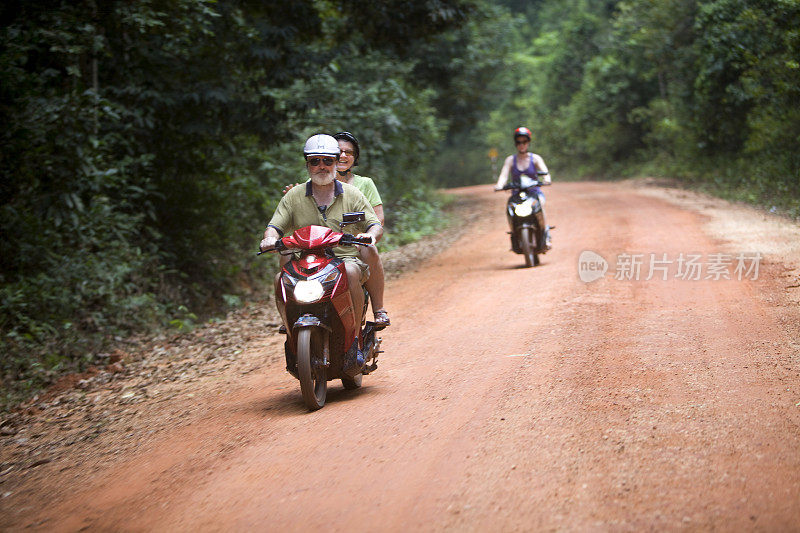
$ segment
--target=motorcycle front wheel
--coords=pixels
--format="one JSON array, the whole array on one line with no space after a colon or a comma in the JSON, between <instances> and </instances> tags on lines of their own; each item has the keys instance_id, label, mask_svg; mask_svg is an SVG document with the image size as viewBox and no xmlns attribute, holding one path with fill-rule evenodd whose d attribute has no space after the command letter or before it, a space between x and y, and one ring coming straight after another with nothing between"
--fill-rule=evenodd
<instances>
[{"instance_id":1,"label":"motorcycle front wheel","mask_svg":"<svg viewBox=\"0 0 800 533\"><path fill-rule=\"evenodd\" d=\"M327 392L327 381L326 370L321 361L322 347L321 332L316 328L303 328L298 332L297 345L297 367L303 401L310 410L317 410L324 406Z\"/></svg>"},{"instance_id":2,"label":"motorcycle front wheel","mask_svg":"<svg viewBox=\"0 0 800 533\"><path fill-rule=\"evenodd\" d=\"M537 245L535 241L535 235L531 228L525 227L520 229L520 242L522 251L525 258L526 267L539 266L539 259L537 251L536 253Z\"/></svg>"}]
</instances>

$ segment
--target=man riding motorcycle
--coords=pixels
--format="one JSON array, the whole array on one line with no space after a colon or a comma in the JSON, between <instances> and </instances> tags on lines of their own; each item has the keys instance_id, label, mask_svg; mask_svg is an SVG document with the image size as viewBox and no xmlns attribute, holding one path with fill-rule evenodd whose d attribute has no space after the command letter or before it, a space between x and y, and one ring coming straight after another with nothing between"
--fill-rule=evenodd
<instances>
[{"instance_id":1,"label":"man riding motorcycle","mask_svg":"<svg viewBox=\"0 0 800 533\"><path fill-rule=\"evenodd\" d=\"M358 165L360 150L359 142L353 134L345 130L332 136L339 142L340 155L337 165L337 180L355 186L363 193L373 208L381 224L384 225L383 202L372 178L354 174L351 169ZM388 313L384 306L384 289L385 278L383 266L376 245L358 247L359 257L369 265L370 275L365 284L372 304L375 325L379 328L384 328L390 325ZM284 194L299 184L289 184L284 189Z\"/></svg>"},{"instance_id":2,"label":"man riding motorcycle","mask_svg":"<svg viewBox=\"0 0 800 533\"><path fill-rule=\"evenodd\" d=\"M355 227L362 231L356 237L370 237L373 244L383 235L383 228L365 196L355 187L336 180L336 165L340 156L339 142L330 135L318 134L307 139L303 151L310 180L303 185L295 187L285 194L279 203L265 231L260 247L262 251L273 247L278 239L300 228L311 225L325 226L339 232L344 213L355 212L365 212L365 220ZM334 253L344 261L357 324L361 323L364 298L362 286L369 277L369 266L358 258L358 252L351 247L337 247ZM280 271L275 279L276 295L280 289ZM281 298L276 298L281 314L285 314Z\"/></svg>"},{"instance_id":3,"label":"man riding motorcycle","mask_svg":"<svg viewBox=\"0 0 800 533\"><path fill-rule=\"evenodd\" d=\"M550 184L551 177L542 156L528 151L532 136L531 131L526 127L519 127L514 132L514 140L517 153L506 157L495 187L496 191L502 190L511 175L511 182L517 184L521 183L524 176L537 181L541 172L547 173L542 176L542 183ZM535 192L539 199L542 209L542 214L545 230L545 249L551 249L551 237L544 213L545 197L539 186L530 188L530 192Z\"/></svg>"}]
</instances>

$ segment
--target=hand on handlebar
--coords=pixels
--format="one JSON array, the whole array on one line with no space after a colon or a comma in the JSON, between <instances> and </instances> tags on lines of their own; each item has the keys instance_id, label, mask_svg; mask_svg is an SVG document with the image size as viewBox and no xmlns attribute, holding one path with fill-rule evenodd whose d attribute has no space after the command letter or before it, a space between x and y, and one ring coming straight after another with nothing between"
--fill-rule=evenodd
<instances>
[{"instance_id":1,"label":"hand on handlebar","mask_svg":"<svg viewBox=\"0 0 800 533\"><path fill-rule=\"evenodd\" d=\"M274 249L276 241L279 240L271 237L265 237L260 243L259 249L263 252L268 251Z\"/></svg>"},{"instance_id":2,"label":"hand on handlebar","mask_svg":"<svg viewBox=\"0 0 800 533\"><path fill-rule=\"evenodd\" d=\"M355 238L363 244L375 245L376 241L374 235L367 233L362 233L355 236Z\"/></svg>"},{"instance_id":3,"label":"hand on handlebar","mask_svg":"<svg viewBox=\"0 0 800 533\"><path fill-rule=\"evenodd\" d=\"M285 250L285 246L280 238L270 237L265 237L260 243L258 255L270 252L280 252Z\"/></svg>"},{"instance_id":4,"label":"hand on handlebar","mask_svg":"<svg viewBox=\"0 0 800 533\"><path fill-rule=\"evenodd\" d=\"M283 255L285 250L287 249L282 240L278 239L273 245L269 246L263 246L266 239L261 241L260 250L256 255L260 255L273 252L279 253Z\"/></svg>"},{"instance_id":5,"label":"hand on handlebar","mask_svg":"<svg viewBox=\"0 0 800 533\"><path fill-rule=\"evenodd\" d=\"M340 241L341 245L357 245L366 246L373 245L377 242L375 236L369 233L361 233L357 235L348 234L344 233Z\"/></svg>"}]
</instances>

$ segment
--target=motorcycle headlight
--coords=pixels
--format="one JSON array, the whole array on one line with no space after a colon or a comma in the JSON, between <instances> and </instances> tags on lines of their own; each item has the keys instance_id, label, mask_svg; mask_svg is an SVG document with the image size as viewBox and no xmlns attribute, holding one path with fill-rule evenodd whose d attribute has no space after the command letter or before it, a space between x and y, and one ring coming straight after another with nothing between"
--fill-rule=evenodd
<instances>
[{"instance_id":1,"label":"motorcycle headlight","mask_svg":"<svg viewBox=\"0 0 800 533\"><path fill-rule=\"evenodd\" d=\"M324 294L324 289L322 284L316 280L303 280L298 281L294 289L294 296L295 300L301 303L313 303L321 299Z\"/></svg>"},{"instance_id":2,"label":"motorcycle headlight","mask_svg":"<svg viewBox=\"0 0 800 533\"><path fill-rule=\"evenodd\" d=\"M516 205L514 209L516 216L521 217L526 217L532 214L533 210L532 201L527 201Z\"/></svg>"}]
</instances>

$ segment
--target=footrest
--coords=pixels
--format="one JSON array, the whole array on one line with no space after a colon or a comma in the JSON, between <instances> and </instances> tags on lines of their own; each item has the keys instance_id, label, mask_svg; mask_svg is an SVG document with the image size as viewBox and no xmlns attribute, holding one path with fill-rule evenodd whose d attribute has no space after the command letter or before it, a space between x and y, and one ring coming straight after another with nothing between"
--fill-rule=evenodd
<instances>
[{"instance_id":1,"label":"footrest","mask_svg":"<svg viewBox=\"0 0 800 533\"><path fill-rule=\"evenodd\" d=\"M367 332L371 329L374 331L380 331L386 328L388 326L381 326L377 325L372 321L366 321L364 330L365 334Z\"/></svg>"}]
</instances>

